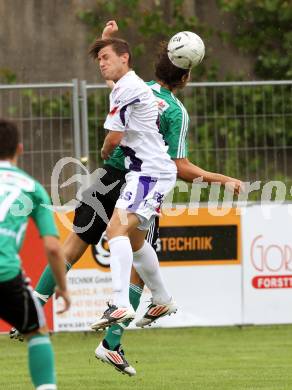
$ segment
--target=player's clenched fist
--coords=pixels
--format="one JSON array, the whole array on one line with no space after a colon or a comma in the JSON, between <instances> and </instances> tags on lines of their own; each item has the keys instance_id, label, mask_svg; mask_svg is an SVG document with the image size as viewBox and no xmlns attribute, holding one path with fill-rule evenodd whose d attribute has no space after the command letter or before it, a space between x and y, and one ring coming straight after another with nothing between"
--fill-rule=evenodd
<instances>
[{"instance_id":1,"label":"player's clenched fist","mask_svg":"<svg viewBox=\"0 0 292 390\"><path fill-rule=\"evenodd\" d=\"M102 39L107 39L111 38L112 35L118 31L118 26L115 20L112 20L107 22L102 34Z\"/></svg>"}]
</instances>

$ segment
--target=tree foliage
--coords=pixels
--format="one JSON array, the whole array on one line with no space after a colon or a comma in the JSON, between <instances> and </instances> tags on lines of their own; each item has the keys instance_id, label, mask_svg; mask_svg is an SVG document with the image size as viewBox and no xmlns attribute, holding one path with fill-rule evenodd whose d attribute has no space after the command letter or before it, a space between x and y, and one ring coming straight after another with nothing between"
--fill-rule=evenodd
<instances>
[{"instance_id":1,"label":"tree foliage","mask_svg":"<svg viewBox=\"0 0 292 390\"><path fill-rule=\"evenodd\" d=\"M152 72L151 64L155 58L155 49L160 41L167 40L173 35L179 31L189 30L204 34L204 36L208 35L212 32L194 16L185 15L184 8L185 0L172 0L174 1L157 0L153 2L152 6L147 6L142 0L97 0L95 9L89 9L78 11L78 17L90 27L90 42L97 36L99 36L104 27L105 21L113 19L113 14L118 21L119 29L119 36L124 36L128 38L131 44L135 60L135 67L142 76L149 75L149 65ZM194 73L196 80L205 76L205 70L204 65L195 69ZM145 67L145 58L147 58L148 68Z\"/></svg>"},{"instance_id":2,"label":"tree foliage","mask_svg":"<svg viewBox=\"0 0 292 390\"><path fill-rule=\"evenodd\" d=\"M292 24L292 6L291 1L287 0L218 0L218 4L223 12L227 12L233 15L236 19L235 33L229 35L229 39L241 50L254 58L254 71L258 78L265 79L291 79L292 75L292 32L291 28Z\"/></svg>"},{"instance_id":3,"label":"tree foliage","mask_svg":"<svg viewBox=\"0 0 292 390\"><path fill-rule=\"evenodd\" d=\"M292 141L291 86L268 86L255 87L209 88L196 88L191 91L185 90L181 97L191 117L191 125L189 134L190 158L193 162L205 169L212 171L218 171L250 181L259 180L281 180L288 183L292 180L287 169ZM167 40L178 31L187 30L195 31L205 37L217 33L193 15L184 15L185 0L153 0L151 7L141 0L96 0L96 7L80 11L77 16L90 27L89 42L100 34L106 21L114 18L118 20L121 36L125 36L130 41L135 57L138 61L138 72L144 77L153 77L151 62L153 63L158 40ZM292 9L290 1L282 0L216 0L220 12L232 14L234 22L233 31L225 35L226 39L251 58L254 64L254 74L259 79L289 79L292 75ZM104 95L99 93L94 97L89 94L88 101L90 138L92 167L101 163L99 153L94 151L101 146L104 135L103 121L107 112L107 100ZM66 94L53 100L44 98L40 100L30 91L25 91L24 96L30 97L33 116L37 116L42 112L49 117L58 116L70 116L70 99ZM212 58L213 66L206 68L204 63L192 71L195 80L218 80L220 74L215 62ZM10 82L15 82L15 75L7 69L0 69L0 79ZM258 199L259 193L253 195L253 199ZM181 194L177 200L185 200ZM228 75L235 80L236 76ZM98 119L95 114L97 107ZM206 192L204 199L208 198Z\"/></svg>"},{"instance_id":4,"label":"tree foliage","mask_svg":"<svg viewBox=\"0 0 292 390\"><path fill-rule=\"evenodd\" d=\"M292 125L288 110L291 103L291 86L266 87L239 87L217 90L196 88L195 95L184 92L182 96L185 105L191 115L191 126L189 134L190 152L190 159L207 170L218 171L250 181L259 180L263 181L280 179L288 183L286 154L292 142ZM288 1L280 0L216 0L220 12L233 14L234 30L225 35L226 39L251 58L254 64L254 73L258 79L291 79L292 47L291 42L292 38L291 25L292 8ZM193 30L204 36L210 36L219 31L214 31L194 16L185 16L184 11L184 0L164 1L154 1L152 7L148 7L140 0L97 0L95 9L80 12L79 17L91 27L91 39L102 31L105 21L111 19L115 14L122 34L126 34L133 47L136 57L142 57L141 68L145 68L153 58L149 53L153 53L153 46L160 40L167 40L175 33L182 30ZM192 73L195 80L218 80L219 72L215 65L207 70L204 66L196 67ZM260 192L252 195L250 199L258 199ZM184 200L183 194L176 199ZM229 75L234 81L236 76Z\"/></svg>"}]
</instances>

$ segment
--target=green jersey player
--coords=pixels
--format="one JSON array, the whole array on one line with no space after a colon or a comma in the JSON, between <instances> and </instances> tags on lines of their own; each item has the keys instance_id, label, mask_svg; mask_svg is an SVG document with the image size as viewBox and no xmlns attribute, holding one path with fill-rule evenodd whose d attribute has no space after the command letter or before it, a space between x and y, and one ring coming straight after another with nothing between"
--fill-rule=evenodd
<instances>
[{"instance_id":1,"label":"green jersey player","mask_svg":"<svg viewBox=\"0 0 292 390\"><path fill-rule=\"evenodd\" d=\"M207 182L218 182L228 186L238 194L241 186L241 181L223 175L206 171L191 163L188 159L187 134L189 123L189 117L183 105L175 96L176 91L184 87L189 79L190 71L175 67L168 59L165 43L161 48L155 67L156 80L147 83L157 98L160 112L160 131L169 147L168 152L177 166L178 177L189 182L200 177ZM94 205L97 199L101 202L109 218L113 211L115 203L120 194L120 190L124 184L125 168L123 151L117 147L103 166L106 173L100 180L104 186L109 186L118 180L119 184L106 194L102 194L95 185L91 187L83 194L83 200L75 212L74 227L91 226L87 231L71 233L65 241L63 247L67 263L67 269L79 259L90 244L94 245L98 243L106 227L106 223L99 217ZM96 350L96 357L110 364L122 372L131 375L135 375L135 369L129 365L125 358L120 344L122 335L129 322L111 326L108 330L105 338ZM134 266L132 270L130 290L130 301L135 310L138 306L144 283L138 274L143 275L153 271L154 267L158 268L158 264L148 264L142 261L143 253L137 252L134 256ZM54 281L49 267L46 267L36 289L37 294L44 304L54 291ZM152 304L137 325L145 326L163 315L168 314L170 309L166 306L162 307ZM109 21L106 26L103 33L103 38L109 37L118 29L115 21ZM157 226L153 226L148 235L147 239L154 247L157 237ZM156 308L160 314L151 316L151 311L155 313ZM159 287L163 289L163 284Z\"/></svg>"},{"instance_id":2,"label":"green jersey player","mask_svg":"<svg viewBox=\"0 0 292 390\"><path fill-rule=\"evenodd\" d=\"M64 261L62 251L58 241L58 234L51 211L45 206L50 205L50 199L42 186L25 172L16 167L17 159L22 150L16 126L7 120L0 120L0 317L20 331L28 341L29 363L31 378L36 389L49 390L56 389L54 358L51 344L47 332L44 315L41 305L33 295L27 278L25 278L21 270L21 263L19 255L29 216L35 221L40 234L43 239L48 258L57 283L56 294L64 298L65 304L64 311L68 309L70 303L66 287Z\"/></svg>"}]
</instances>

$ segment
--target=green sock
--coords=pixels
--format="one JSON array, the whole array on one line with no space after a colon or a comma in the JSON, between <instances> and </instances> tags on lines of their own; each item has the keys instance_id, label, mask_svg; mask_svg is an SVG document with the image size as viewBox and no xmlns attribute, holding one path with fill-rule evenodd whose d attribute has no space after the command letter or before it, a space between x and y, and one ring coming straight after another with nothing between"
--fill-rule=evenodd
<instances>
[{"instance_id":1,"label":"green sock","mask_svg":"<svg viewBox=\"0 0 292 390\"><path fill-rule=\"evenodd\" d=\"M35 289L38 294L40 294L39 300L42 306L44 306L48 299L54 294L56 283L50 266L48 265L47 265L41 276ZM66 266L67 272L69 271L71 267L70 263L66 262Z\"/></svg>"},{"instance_id":2,"label":"green sock","mask_svg":"<svg viewBox=\"0 0 292 390\"><path fill-rule=\"evenodd\" d=\"M108 345L109 350L114 350L120 343L121 345L121 339L124 331L126 327L130 324L131 320L127 320L120 324L116 324L109 327L106 333L106 335L104 339ZM129 293L130 302L136 312L137 307L138 308L143 289L139 286L132 284L130 284L130 288Z\"/></svg>"},{"instance_id":3,"label":"green sock","mask_svg":"<svg viewBox=\"0 0 292 390\"><path fill-rule=\"evenodd\" d=\"M43 335L39 334L32 337L28 340L29 368L32 381L35 387L47 384L48 385L52 385L52 389L57 388L53 386L56 384L55 368L54 355L50 339L49 339L48 335Z\"/></svg>"}]
</instances>

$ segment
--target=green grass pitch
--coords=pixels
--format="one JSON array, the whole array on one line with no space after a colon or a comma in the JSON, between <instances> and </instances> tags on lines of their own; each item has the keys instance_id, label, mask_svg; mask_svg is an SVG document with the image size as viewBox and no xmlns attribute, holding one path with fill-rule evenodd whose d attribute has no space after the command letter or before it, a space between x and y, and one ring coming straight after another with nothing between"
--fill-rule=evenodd
<instances>
[{"instance_id":1,"label":"green grass pitch","mask_svg":"<svg viewBox=\"0 0 292 390\"><path fill-rule=\"evenodd\" d=\"M292 325L287 326L255 327L245 327L160 329L128 331L123 339L127 358L137 370L137 376L131 378L118 372L111 367L96 360L94 356L94 350L101 337L93 333L55 334L52 338L57 361L58 389L99 390L238 390L292 390ZM25 344L10 340L4 335L0 335L0 390L21 390L32 389L28 375Z\"/></svg>"}]
</instances>

